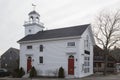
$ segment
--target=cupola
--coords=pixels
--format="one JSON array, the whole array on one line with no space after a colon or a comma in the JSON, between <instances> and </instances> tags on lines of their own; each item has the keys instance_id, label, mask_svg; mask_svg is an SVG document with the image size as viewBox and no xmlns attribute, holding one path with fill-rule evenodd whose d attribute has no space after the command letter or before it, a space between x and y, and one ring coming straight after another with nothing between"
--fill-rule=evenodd
<instances>
[{"instance_id":1,"label":"cupola","mask_svg":"<svg viewBox=\"0 0 120 80\"><path fill-rule=\"evenodd\" d=\"M32 34L36 34L38 32L43 30L44 28L43 23L40 22L40 14L34 10L32 11L28 14L29 18L29 20L27 22L26 20L24 24L25 30L25 36L28 35Z\"/></svg>"}]
</instances>

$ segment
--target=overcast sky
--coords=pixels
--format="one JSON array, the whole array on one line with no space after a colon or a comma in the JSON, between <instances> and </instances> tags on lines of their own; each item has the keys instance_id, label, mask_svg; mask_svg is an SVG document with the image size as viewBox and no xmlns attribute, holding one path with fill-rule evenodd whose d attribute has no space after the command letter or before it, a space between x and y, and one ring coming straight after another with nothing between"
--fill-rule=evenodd
<instances>
[{"instance_id":1,"label":"overcast sky","mask_svg":"<svg viewBox=\"0 0 120 80\"><path fill-rule=\"evenodd\" d=\"M28 19L28 13L33 10L32 3L33 3L38 6L36 6L36 10L40 15L41 16L40 18L41 22L43 22L46 29L51 29L65 27L69 27L69 26L85 24L92 23L96 15L99 14L100 11L105 9L106 10L112 10L119 9L120 7L120 0L0 0L0 55L4 53L5 51L11 47L18 48L19 50L19 44L16 42L23 37L24 37L24 26L23 28L24 21L27 21Z\"/></svg>"}]
</instances>

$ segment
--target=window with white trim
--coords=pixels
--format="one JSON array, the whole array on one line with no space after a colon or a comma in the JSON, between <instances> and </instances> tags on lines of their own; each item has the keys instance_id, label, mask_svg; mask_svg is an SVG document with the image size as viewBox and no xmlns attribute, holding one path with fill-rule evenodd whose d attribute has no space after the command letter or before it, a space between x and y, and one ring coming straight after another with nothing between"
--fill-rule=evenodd
<instances>
[{"instance_id":1,"label":"window with white trim","mask_svg":"<svg viewBox=\"0 0 120 80\"><path fill-rule=\"evenodd\" d=\"M28 48L26 49L32 49L32 45L30 45L26 47Z\"/></svg>"},{"instance_id":2,"label":"window with white trim","mask_svg":"<svg viewBox=\"0 0 120 80\"><path fill-rule=\"evenodd\" d=\"M75 42L68 42L67 45L69 47L74 47L75 46Z\"/></svg>"},{"instance_id":3,"label":"window with white trim","mask_svg":"<svg viewBox=\"0 0 120 80\"><path fill-rule=\"evenodd\" d=\"M40 56L39 59L39 63L43 63L43 56Z\"/></svg>"},{"instance_id":4,"label":"window with white trim","mask_svg":"<svg viewBox=\"0 0 120 80\"><path fill-rule=\"evenodd\" d=\"M40 45L40 52L43 52L43 45Z\"/></svg>"},{"instance_id":5,"label":"window with white trim","mask_svg":"<svg viewBox=\"0 0 120 80\"><path fill-rule=\"evenodd\" d=\"M87 34L86 37L84 41L84 48L86 49L90 49L89 37Z\"/></svg>"},{"instance_id":6,"label":"window with white trim","mask_svg":"<svg viewBox=\"0 0 120 80\"><path fill-rule=\"evenodd\" d=\"M84 73L88 73L90 70L90 56L85 56L84 59Z\"/></svg>"}]
</instances>

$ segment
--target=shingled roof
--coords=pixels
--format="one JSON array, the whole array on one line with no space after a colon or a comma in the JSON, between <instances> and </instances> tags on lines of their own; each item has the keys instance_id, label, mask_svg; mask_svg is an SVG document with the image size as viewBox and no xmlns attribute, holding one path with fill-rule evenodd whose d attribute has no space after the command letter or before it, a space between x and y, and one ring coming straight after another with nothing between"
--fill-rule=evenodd
<instances>
[{"instance_id":1,"label":"shingled roof","mask_svg":"<svg viewBox=\"0 0 120 80\"><path fill-rule=\"evenodd\" d=\"M78 36L82 35L82 34L90 24L84 24L86 25L82 25L70 27L57 29L50 30L40 31L38 33L30 35L25 36L25 37L18 41L18 42L27 41L37 40L46 39L58 38L67 37L71 37Z\"/></svg>"}]
</instances>

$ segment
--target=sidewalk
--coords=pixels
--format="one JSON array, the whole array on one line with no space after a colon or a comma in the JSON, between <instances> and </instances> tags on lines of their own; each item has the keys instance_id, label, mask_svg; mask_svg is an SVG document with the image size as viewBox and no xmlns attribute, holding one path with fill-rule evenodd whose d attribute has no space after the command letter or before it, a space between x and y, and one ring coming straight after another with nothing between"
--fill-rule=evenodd
<instances>
[{"instance_id":1,"label":"sidewalk","mask_svg":"<svg viewBox=\"0 0 120 80\"><path fill-rule=\"evenodd\" d=\"M112 75L102 76L104 75L98 76L93 76L95 75L87 77L78 79L66 79L52 78L32 78L34 79L26 78L7 78L9 77L0 78L0 80L120 80L120 74L116 74L118 75Z\"/></svg>"},{"instance_id":2,"label":"sidewalk","mask_svg":"<svg viewBox=\"0 0 120 80\"><path fill-rule=\"evenodd\" d=\"M120 74L116 74L116 75L111 74L109 75L103 76L105 75L97 76L93 76L82 78L82 80L120 80Z\"/></svg>"}]
</instances>

